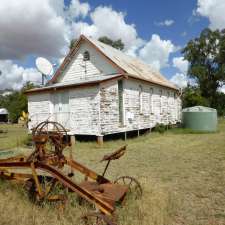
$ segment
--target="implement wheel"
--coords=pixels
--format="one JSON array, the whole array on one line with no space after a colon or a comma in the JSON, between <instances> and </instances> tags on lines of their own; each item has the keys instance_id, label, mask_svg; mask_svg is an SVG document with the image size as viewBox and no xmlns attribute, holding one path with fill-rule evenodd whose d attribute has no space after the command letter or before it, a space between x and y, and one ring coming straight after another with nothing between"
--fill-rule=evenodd
<instances>
[{"instance_id":1,"label":"implement wheel","mask_svg":"<svg viewBox=\"0 0 225 225\"><path fill-rule=\"evenodd\" d=\"M43 196L40 196L38 193L37 187L35 182L34 179L30 179L27 183L26 188L28 192L28 196L30 200L34 203L38 204L42 204L44 201L55 202L59 201L64 202L66 199L66 190L61 184L57 182L54 178L46 176L39 176L38 178L41 188Z\"/></svg>"},{"instance_id":2,"label":"implement wheel","mask_svg":"<svg viewBox=\"0 0 225 225\"><path fill-rule=\"evenodd\" d=\"M143 194L142 188L140 184L135 178L128 176L122 176L118 178L113 182L116 184L124 185L128 187L129 188L128 193L129 194L131 194L136 199L140 199L142 196L142 192Z\"/></svg>"},{"instance_id":3,"label":"implement wheel","mask_svg":"<svg viewBox=\"0 0 225 225\"><path fill-rule=\"evenodd\" d=\"M44 121L37 125L32 131L33 141L35 145L35 149L27 159L27 161L31 162L38 161L48 161L48 158L51 158L53 164L56 166L57 163L59 167L62 167L63 161L62 159L62 162L59 160L64 158L63 155L63 151L67 146L71 146L70 138L69 137L67 133L67 131L62 125L57 122L49 121Z\"/></svg>"},{"instance_id":4,"label":"implement wheel","mask_svg":"<svg viewBox=\"0 0 225 225\"><path fill-rule=\"evenodd\" d=\"M89 213L83 216L82 216L81 220L82 218L82 225L117 225L112 219L112 218L106 215L99 213L92 212L94 213Z\"/></svg>"}]
</instances>

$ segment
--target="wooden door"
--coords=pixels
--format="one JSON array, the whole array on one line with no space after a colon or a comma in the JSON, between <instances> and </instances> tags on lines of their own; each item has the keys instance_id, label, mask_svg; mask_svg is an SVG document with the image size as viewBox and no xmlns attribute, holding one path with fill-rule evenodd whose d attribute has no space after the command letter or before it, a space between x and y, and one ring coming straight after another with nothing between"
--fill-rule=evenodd
<instances>
[{"instance_id":1,"label":"wooden door","mask_svg":"<svg viewBox=\"0 0 225 225\"><path fill-rule=\"evenodd\" d=\"M58 92L60 93L55 93L53 94L54 112L54 117L55 121L61 124L67 128L69 128L70 111L69 110L69 93L67 92Z\"/></svg>"}]
</instances>

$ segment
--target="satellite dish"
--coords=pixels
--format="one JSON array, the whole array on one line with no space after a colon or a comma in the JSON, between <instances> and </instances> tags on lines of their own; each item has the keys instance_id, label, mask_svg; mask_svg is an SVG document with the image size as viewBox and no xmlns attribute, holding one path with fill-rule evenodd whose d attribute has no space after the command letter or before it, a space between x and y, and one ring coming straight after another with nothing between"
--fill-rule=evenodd
<instances>
[{"instance_id":1,"label":"satellite dish","mask_svg":"<svg viewBox=\"0 0 225 225\"><path fill-rule=\"evenodd\" d=\"M38 70L42 75L42 85L44 85L44 77L47 76L52 75L53 71L53 66L47 59L42 57L38 57L36 60L36 66Z\"/></svg>"},{"instance_id":2,"label":"satellite dish","mask_svg":"<svg viewBox=\"0 0 225 225\"><path fill-rule=\"evenodd\" d=\"M37 68L39 71L40 72L45 75L51 75L53 71L53 67L51 63L46 59L42 57L38 57L36 60L36 64Z\"/></svg>"}]
</instances>

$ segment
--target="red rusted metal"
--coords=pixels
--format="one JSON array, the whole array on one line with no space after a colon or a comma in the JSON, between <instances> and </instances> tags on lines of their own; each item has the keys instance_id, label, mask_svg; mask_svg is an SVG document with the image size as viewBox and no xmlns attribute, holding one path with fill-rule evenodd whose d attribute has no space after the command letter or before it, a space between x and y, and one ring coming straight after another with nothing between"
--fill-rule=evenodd
<instances>
[{"instance_id":1,"label":"red rusted metal","mask_svg":"<svg viewBox=\"0 0 225 225\"><path fill-rule=\"evenodd\" d=\"M56 201L60 200L65 201L66 196L61 194L56 195L51 192L58 183L64 188L76 193L81 197L97 207L100 211L102 216L95 216L99 219L104 220L105 224L115 224L107 222L112 215L116 208L117 203L121 203L131 188L131 183L135 183L140 193L142 194L142 190L140 184L134 179L129 179L130 183L120 183L121 179L124 180L125 178L120 178L114 183L104 177L106 171L111 161L118 159L125 154L126 146L123 146L113 153L103 157L102 161L108 161L105 169L103 175L98 174L81 164L65 156L63 152L67 147L71 147L71 142L66 130L61 124L54 122L46 121L39 124L32 132L35 149L28 157L19 156L0 160L0 177L5 179L14 180L25 183L30 196L37 201L49 200L50 201ZM72 171L77 171L81 173L85 176L85 181L79 184L72 179L73 174L64 174L62 169L65 165L70 166ZM21 169L30 169L31 173L23 172L18 172ZM17 169L16 172L12 172L13 169Z\"/></svg>"}]
</instances>

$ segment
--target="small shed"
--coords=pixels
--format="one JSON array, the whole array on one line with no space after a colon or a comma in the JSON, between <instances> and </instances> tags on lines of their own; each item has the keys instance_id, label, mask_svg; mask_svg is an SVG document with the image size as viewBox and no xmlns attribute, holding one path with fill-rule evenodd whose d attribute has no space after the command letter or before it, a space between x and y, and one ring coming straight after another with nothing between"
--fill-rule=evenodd
<instances>
[{"instance_id":1,"label":"small shed","mask_svg":"<svg viewBox=\"0 0 225 225\"><path fill-rule=\"evenodd\" d=\"M0 108L0 122L8 122L8 114L9 116L8 110L4 108Z\"/></svg>"}]
</instances>

